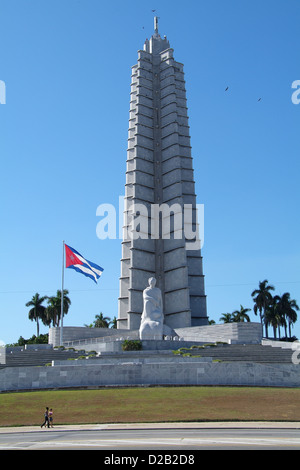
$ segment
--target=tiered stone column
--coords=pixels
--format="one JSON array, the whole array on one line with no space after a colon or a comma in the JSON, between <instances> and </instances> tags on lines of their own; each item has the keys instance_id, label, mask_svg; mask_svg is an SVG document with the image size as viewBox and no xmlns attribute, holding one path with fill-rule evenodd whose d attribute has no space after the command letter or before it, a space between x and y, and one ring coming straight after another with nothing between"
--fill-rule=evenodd
<instances>
[{"instance_id":1,"label":"tiered stone column","mask_svg":"<svg viewBox=\"0 0 300 470\"><path fill-rule=\"evenodd\" d=\"M138 329L143 308L142 293L148 283L148 278L154 276L157 280L157 286L162 290L165 323L173 328L203 325L207 324L206 301L200 248L187 249L187 241L184 235L184 205L189 204L192 209L193 221L192 227L196 228L196 202L190 141L183 65L173 59L173 52L166 38L162 39L156 30L150 41L146 40L143 51L138 51L138 64L132 67L132 73L125 198L125 221L122 248L118 328ZM140 237L132 239L128 230L134 223ZM154 206L156 210L164 208L156 220L157 226L150 216L155 214ZM170 238L165 237L170 230ZM180 227L178 221L181 217Z\"/></svg>"}]
</instances>

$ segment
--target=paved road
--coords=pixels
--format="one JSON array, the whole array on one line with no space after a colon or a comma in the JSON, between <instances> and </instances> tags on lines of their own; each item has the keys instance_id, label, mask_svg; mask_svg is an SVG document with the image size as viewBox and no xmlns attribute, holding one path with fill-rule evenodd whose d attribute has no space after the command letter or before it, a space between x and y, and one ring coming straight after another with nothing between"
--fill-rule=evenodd
<instances>
[{"instance_id":1,"label":"paved road","mask_svg":"<svg viewBox=\"0 0 300 470\"><path fill-rule=\"evenodd\" d=\"M87 426L61 426L52 429L28 428L0 429L0 450L8 449L15 450L41 450L74 449L119 451L142 450L169 450L176 452L182 450L186 455L187 451L210 449L287 449L300 450L300 428L294 425L290 429L286 425L281 428L271 424L269 428L265 426L255 428L255 424L235 427L234 424L221 425L211 423L208 427L195 425L181 427L179 423L171 428L161 425L148 428L142 427L127 426L122 429L120 425L115 427Z\"/></svg>"}]
</instances>

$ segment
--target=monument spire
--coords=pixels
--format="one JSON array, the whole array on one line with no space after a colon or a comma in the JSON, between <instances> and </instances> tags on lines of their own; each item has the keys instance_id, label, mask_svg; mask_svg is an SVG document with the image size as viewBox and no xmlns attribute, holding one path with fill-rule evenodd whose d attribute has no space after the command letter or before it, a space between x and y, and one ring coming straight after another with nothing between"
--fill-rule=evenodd
<instances>
[{"instance_id":1,"label":"monument spire","mask_svg":"<svg viewBox=\"0 0 300 470\"><path fill-rule=\"evenodd\" d=\"M156 34L158 34L158 21L159 17L155 16L154 19L154 29Z\"/></svg>"},{"instance_id":2,"label":"monument spire","mask_svg":"<svg viewBox=\"0 0 300 470\"><path fill-rule=\"evenodd\" d=\"M188 115L183 64L174 60L173 51L165 35L162 39L158 32L158 17L154 16L154 34L145 42L143 50L138 50L138 63L132 67L132 74L124 210L124 233L122 245L118 327L137 331L140 327L143 308L143 293L148 283L148 278L155 278L162 295L163 311L165 324L172 328L207 325L206 300L199 239L196 235L198 226L197 219L197 210L189 130ZM187 224L185 209L188 205L190 213Z\"/></svg>"}]
</instances>

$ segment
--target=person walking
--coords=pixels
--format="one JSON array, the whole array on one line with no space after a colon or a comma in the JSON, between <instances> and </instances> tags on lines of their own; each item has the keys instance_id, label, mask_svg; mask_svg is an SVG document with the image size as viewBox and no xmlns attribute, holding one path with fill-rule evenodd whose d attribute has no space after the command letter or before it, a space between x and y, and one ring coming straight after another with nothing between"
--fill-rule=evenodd
<instances>
[{"instance_id":1,"label":"person walking","mask_svg":"<svg viewBox=\"0 0 300 470\"><path fill-rule=\"evenodd\" d=\"M48 416L49 420L49 424L52 429L53 427L53 412L52 408L50 408Z\"/></svg>"},{"instance_id":2,"label":"person walking","mask_svg":"<svg viewBox=\"0 0 300 470\"><path fill-rule=\"evenodd\" d=\"M44 415L44 423L41 425L41 429L44 425L46 428L46 424L49 429L49 409L50 408L46 407Z\"/></svg>"}]
</instances>

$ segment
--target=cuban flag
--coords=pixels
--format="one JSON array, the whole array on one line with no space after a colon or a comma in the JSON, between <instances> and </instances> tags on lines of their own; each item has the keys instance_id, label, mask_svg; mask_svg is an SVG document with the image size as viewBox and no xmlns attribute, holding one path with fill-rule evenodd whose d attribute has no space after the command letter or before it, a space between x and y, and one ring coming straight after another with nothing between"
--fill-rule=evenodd
<instances>
[{"instance_id":1,"label":"cuban flag","mask_svg":"<svg viewBox=\"0 0 300 470\"><path fill-rule=\"evenodd\" d=\"M97 283L97 281L103 272L103 268L87 260L79 253L76 250L65 244L66 264L66 268L70 268L74 269L78 272L83 274L88 277L89 277Z\"/></svg>"}]
</instances>

